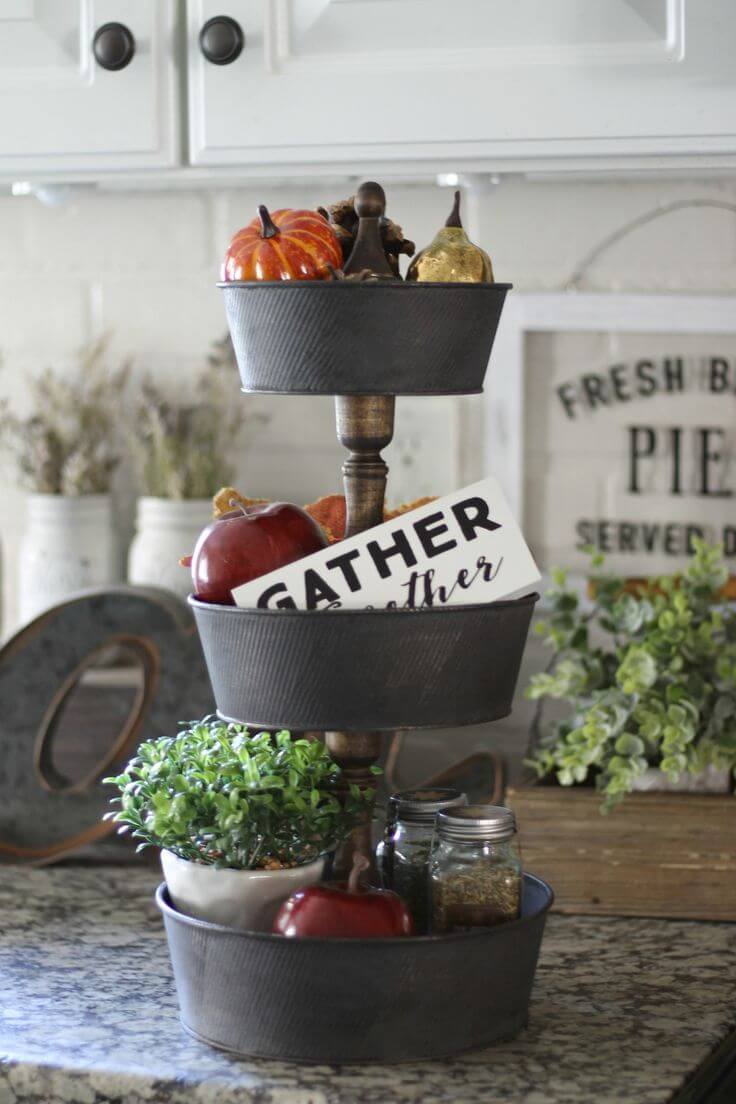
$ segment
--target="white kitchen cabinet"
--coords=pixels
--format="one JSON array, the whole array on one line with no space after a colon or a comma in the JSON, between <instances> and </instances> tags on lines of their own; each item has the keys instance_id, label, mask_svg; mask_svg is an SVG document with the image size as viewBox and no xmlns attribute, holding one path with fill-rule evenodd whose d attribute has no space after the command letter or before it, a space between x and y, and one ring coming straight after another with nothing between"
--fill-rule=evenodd
<instances>
[{"instance_id":1,"label":"white kitchen cabinet","mask_svg":"<svg viewBox=\"0 0 736 1104\"><path fill-rule=\"evenodd\" d=\"M488 170L682 165L736 164L736 0L358 0L187 0L190 156L193 164L250 166L396 164L405 173L417 164ZM203 57L198 38L205 21L224 14L238 22L244 36L243 50L228 64L214 64Z\"/></svg>"},{"instance_id":2,"label":"white kitchen cabinet","mask_svg":"<svg viewBox=\"0 0 736 1104\"><path fill-rule=\"evenodd\" d=\"M179 163L175 32L176 0L2 0L0 7L0 173L48 173L165 167ZM132 45L132 58L120 69L106 69L94 58L93 43L96 31L110 23L122 24L122 29L108 34L101 50L111 64L124 63Z\"/></svg>"}]
</instances>

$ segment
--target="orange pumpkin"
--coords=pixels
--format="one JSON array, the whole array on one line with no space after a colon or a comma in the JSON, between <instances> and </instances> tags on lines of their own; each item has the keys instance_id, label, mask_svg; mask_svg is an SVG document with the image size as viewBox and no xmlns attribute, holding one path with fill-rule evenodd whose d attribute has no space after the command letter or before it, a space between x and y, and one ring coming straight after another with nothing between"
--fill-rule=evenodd
<instances>
[{"instance_id":1,"label":"orange pumpkin","mask_svg":"<svg viewBox=\"0 0 736 1104\"><path fill-rule=\"evenodd\" d=\"M342 251L336 234L324 217L316 212L303 209L281 209L270 214L264 205L258 207L258 216L248 225L235 234L226 253L222 268L222 280L230 281L324 280L332 277L328 264L338 270L342 265Z\"/></svg>"}]
</instances>

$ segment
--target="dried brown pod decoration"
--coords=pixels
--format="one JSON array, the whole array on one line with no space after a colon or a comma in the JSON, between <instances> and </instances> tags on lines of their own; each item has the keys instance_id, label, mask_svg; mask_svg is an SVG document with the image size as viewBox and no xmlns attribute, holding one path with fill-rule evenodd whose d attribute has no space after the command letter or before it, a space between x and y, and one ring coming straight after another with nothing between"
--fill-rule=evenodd
<instances>
[{"instance_id":1,"label":"dried brown pod decoration","mask_svg":"<svg viewBox=\"0 0 736 1104\"><path fill-rule=\"evenodd\" d=\"M332 279L337 281L352 282L364 282L376 279L375 275L368 269L364 269L350 274L346 274L343 269L336 269L328 264L327 267L331 274Z\"/></svg>"},{"instance_id":2,"label":"dried brown pod decoration","mask_svg":"<svg viewBox=\"0 0 736 1104\"><path fill-rule=\"evenodd\" d=\"M343 251L343 258L346 262L353 248L359 220L355 210L355 195L331 205L327 209L319 208L320 213L327 216L330 223L337 234ZM395 277L400 277L398 257L402 254L412 256L416 249L415 243L405 238L402 227L383 215L380 221L380 229L383 248Z\"/></svg>"},{"instance_id":3,"label":"dried brown pod decoration","mask_svg":"<svg viewBox=\"0 0 736 1104\"><path fill-rule=\"evenodd\" d=\"M352 229L348 229L347 226L333 220L326 208L319 206L317 211L331 226L337 236L342 252L343 262L347 260L351 252L354 240L354 230L357 226L357 217L353 210L354 222Z\"/></svg>"}]
</instances>

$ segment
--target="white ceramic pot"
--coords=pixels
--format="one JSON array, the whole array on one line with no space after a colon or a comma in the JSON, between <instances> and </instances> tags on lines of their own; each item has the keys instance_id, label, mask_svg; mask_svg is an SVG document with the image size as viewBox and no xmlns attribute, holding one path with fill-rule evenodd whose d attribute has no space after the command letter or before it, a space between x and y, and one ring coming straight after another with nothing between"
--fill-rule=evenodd
<instances>
[{"instance_id":1,"label":"white ceramic pot","mask_svg":"<svg viewBox=\"0 0 736 1104\"><path fill-rule=\"evenodd\" d=\"M657 768L649 768L634 779L632 789L638 792L728 793L730 789L730 773L728 769L718 769L710 765L702 771L693 774L685 772L681 774L676 782L670 780L664 772Z\"/></svg>"},{"instance_id":2,"label":"white ceramic pot","mask_svg":"<svg viewBox=\"0 0 736 1104\"><path fill-rule=\"evenodd\" d=\"M27 500L27 527L19 549L18 606L19 620L24 623L76 592L86 588L105 585L115 581L114 560L115 542L110 495L87 495L76 497L47 494L31 494Z\"/></svg>"},{"instance_id":3,"label":"white ceramic pot","mask_svg":"<svg viewBox=\"0 0 736 1104\"><path fill-rule=\"evenodd\" d=\"M321 858L311 863L277 871L223 869L182 859L171 852L164 850L161 854L162 868L172 903L181 912L197 918L235 928L256 931L270 931L279 907L294 891L318 882L323 875L326 859Z\"/></svg>"},{"instance_id":4,"label":"white ceramic pot","mask_svg":"<svg viewBox=\"0 0 736 1104\"><path fill-rule=\"evenodd\" d=\"M128 582L137 585L163 587L186 599L192 589L190 572L179 564L181 558L191 553L201 531L212 519L212 499L177 500L153 497L140 497L137 506L136 535L130 547L128 559Z\"/></svg>"}]
</instances>

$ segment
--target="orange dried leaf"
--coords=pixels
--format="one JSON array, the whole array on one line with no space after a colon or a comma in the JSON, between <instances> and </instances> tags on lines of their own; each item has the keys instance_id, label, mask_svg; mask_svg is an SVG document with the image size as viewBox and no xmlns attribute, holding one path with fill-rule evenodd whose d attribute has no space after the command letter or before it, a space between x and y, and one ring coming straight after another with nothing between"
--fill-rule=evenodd
<instances>
[{"instance_id":1,"label":"orange dried leaf","mask_svg":"<svg viewBox=\"0 0 736 1104\"><path fill-rule=\"evenodd\" d=\"M333 493L321 497L313 503L308 504L304 508L323 530L330 544L336 543L344 538L346 522L346 504L344 495ZM245 497L232 487L220 488L213 500L213 516L217 520L233 509L233 503L246 507L267 503L267 499ZM404 504L392 510L384 510L384 520L389 521L436 500L436 496L426 496L408 504Z\"/></svg>"},{"instance_id":2,"label":"orange dried leaf","mask_svg":"<svg viewBox=\"0 0 736 1104\"><path fill-rule=\"evenodd\" d=\"M384 521L392 520L406 513L419 508L436 500L438 496L426 496L416 500L411 503L402 505L393 510L384 510Z\"/></svg>"},{"instance_id":3,"label":"orange dried leaf","mask_svg":"<svg viewBox=\"0 0 736 1104\"><path fill-rule=\"evenodd\" d=\"M305 507L306 511L320 524L330 543L335 543L344 537L346 521L346 505L344 495L331 494L322 497ZM436 500L436 496L426 496L408 504L404 504L393 510L384 510L384 520L388 521Z\"/></svg>"},{"instance_id":4,"label":"orange dried leaf","mask_svg":"<svg viewBox=\"0 0 736 1104\"><path fill-rule=\"evenodd\" d=\"M259 504L265 504L270 500L259 498L249 498L242 495L236 490L230 487L224 487L219 490L213 498L213 518L217 520L233 509L233 503L247 507Z\"/></svg>"},{"instance_id":5,"label":"orange dried leaf","mask_svg":"<svg viewBox=\"0 0 736 1104\"><path fill-rule=\"evenodd\" d=\"M331 494L320 498L315 502L305 506L305 510L322 528L331 544L335 543L343 538L345 532L346 514L345 499L343 495Z\"/></svg>"}]
</instances>

